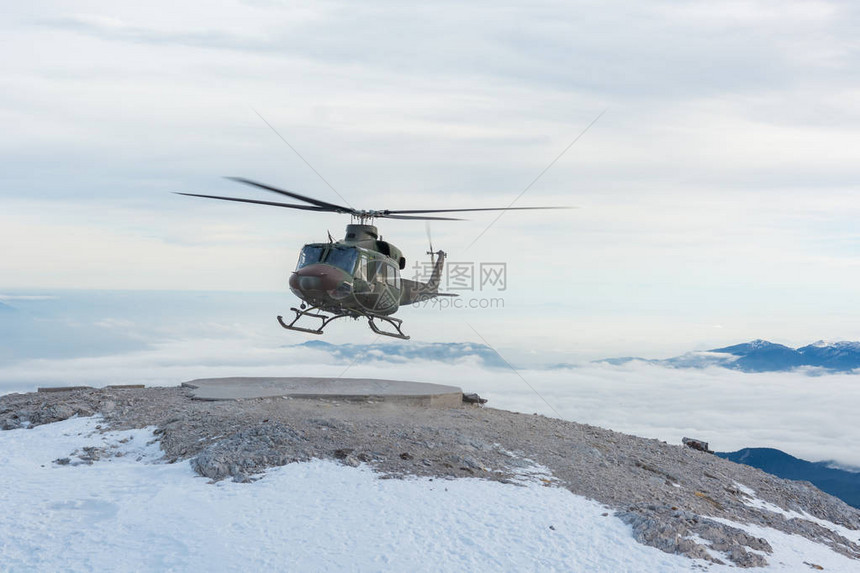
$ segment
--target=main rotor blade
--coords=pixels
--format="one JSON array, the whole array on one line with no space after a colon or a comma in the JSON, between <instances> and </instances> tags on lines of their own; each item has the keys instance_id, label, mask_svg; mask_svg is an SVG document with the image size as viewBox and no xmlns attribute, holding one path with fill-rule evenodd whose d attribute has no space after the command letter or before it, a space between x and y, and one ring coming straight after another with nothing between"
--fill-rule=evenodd
<instances>
[{"instance_id":1,"label":"main rotor blade","mask_svg":"<svg viewBox=\"0 0 860 573\"><path fill-rule=\"evenodd\" d=\"M351 208L319 200L292 192L280 189L239 177L225 177L228 179L280 194L296 199L301 200L326 210L342 213L356 214L357 212Z\"/></svg>"},{"instance_id":2,"label":"main rotor blade","mask_svg":"<svg viewBox=\"0 0 860 573\"><path fill-rule=\"evenodd\" d=\"M385 210L384 212L386 215L390 213L397 214L403 214L407 213L411 214L420 213L436 213L459 212L490 211L526 210L543 210L566 209L575 209L578 207L556 206L551 207L518 207L496 208L475 208L453 209L438 209L416 210Z\"/></svg>"},{"instance_id":3,"label":"main rotor blade","mask_svg":"<svg viewBox=\"0 0 860 573\"><path fill-rule=\"evenodd\" d=\"M373 215L373 217L382 218L402 219L423 220L452 220L461 221L466 219L444 217L422 216L399 215L393 214L388 214L392 212L384 212L380 214Z\"/></svg>"},{"instance_id":4,"label":"main rotor blade","mask_svg":"<svg viewBox=\"0 0 860 573\"><path fill-rule=\"evenodd\" d=\"M325 212L330 211L321 207L306 205L298 205L267 201L228 197L207 195L175 192L175 194L196 197L215 199L238 202L258 204L305 210Z\"/></svg>"},{"instance_id":5,"label":"main rotor blade","mask_svg":"<svg viewBox=\"0 0 860 573\"><path fill-rule=\"evenodd\" d=\"M175 192L175 194L187 196L198 197L238 202L266 205L304 210L322 212L332 212L332 209L311 205L300 205L260 200L209 195ZM433 217L401 215L389 215L380 213L372 216L383 218L426 220L463 220L463 219L444 217Z\"/></svg>"}]
</instances>

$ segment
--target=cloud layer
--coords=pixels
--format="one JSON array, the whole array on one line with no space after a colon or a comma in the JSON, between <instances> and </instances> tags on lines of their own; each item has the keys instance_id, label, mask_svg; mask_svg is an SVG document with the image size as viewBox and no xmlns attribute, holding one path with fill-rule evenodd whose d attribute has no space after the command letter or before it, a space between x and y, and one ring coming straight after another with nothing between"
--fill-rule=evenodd
<instances>
[{"instance_id":1,"label":"cloud layer","mask_svg":"<svg viewBox=\"0 0 860 573\"><path fill-rule=\"evenodd\" d=\"M731 451L747 447L774 447L810 461L831 460L860 467L855 445L860 438L860 428L854 421L860 399L858 376L849 374L808 376L805 372L747 373L716 367L685 369L638 361L617 365L580 361L548 350L536 351L525 343L518 347L497 345L498 331L477 321L451 332L445 342L432 343L424 336L420 312L409 318L414 340L390 342L372 334L363 324L348 322L325 339L282 332L272 316L281 295L268 293L239 295L225 293L33 291L3 294L0 298L11 308L0 313L0 393L32 391L41 386L130 384L175 385L197 378L236 376L319 376L394 379L453 384L489 399L491 407L555 416L677 443L685 436L707 440L715 450ZM562 370L546 368L561 361L571 364ZM440 316L435 319L452 325L452 316Z\"/></svg>"},{"instance_id":2,"label":"cloud layer","mask_svg":"<svg viewBox=\"0 0 860 573\"><path fill-rule=\"evenodd\" d=\"M558 417L679 444L683 436L707 440L715 450L729 451L756 446L774 447L811 461L832 460L860 467L860 457L853 446L860 438L860 428L854 423L860 390L856 375L824 375L812 378L802 373L770 373L752 374L717 368L686 370L641 363L623 365L589 364L563 371L558 370L487 368L480 359L466 357L451 363L415 359L394 364L388 361L336 359L328 352L305 347L261 345L249 338L180 339L156 344L151 349L99 357L28 360L0 368L0 388L4 392L34 390L37 386L130 384L173 385L197 378L229 376L319 376L397 379L457 385L490 400L487 406Z\"/></svg>"}]
</instances>

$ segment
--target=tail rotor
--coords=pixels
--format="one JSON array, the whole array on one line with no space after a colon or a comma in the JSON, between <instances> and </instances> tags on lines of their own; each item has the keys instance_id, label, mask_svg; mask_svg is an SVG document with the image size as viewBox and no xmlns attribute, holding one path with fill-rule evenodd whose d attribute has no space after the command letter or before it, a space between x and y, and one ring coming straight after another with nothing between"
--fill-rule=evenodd
<instances>
[{"instance_id":1,"label":"tail rotor","mask_svg":"<svg viewBox=\"0 0 860 573\"><path fill-rule=\"evenodd\" d=\"M431 259L431 265L435 265L435 259L436 253L433 247L430 226L429 222L425 220L425 228L428 240L429 246L429 250L426 254L430 255Z\"/></svg>"}]
</instances>

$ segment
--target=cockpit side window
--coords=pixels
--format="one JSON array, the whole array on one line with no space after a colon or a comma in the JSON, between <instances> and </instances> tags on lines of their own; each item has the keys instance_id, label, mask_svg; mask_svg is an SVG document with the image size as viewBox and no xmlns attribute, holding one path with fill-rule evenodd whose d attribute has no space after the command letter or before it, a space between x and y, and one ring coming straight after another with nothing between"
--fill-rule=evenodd
<instances>
[{"instance_id":1,"label":"cockpit side window","mask_svg":"<svg viewBox=\"0 0 860 573\"><path fill-rule=\"evenodd\" d=\"M368 255L363 252L359 254L358 265L355 272L355 277L365 281L369 281L370 279L368 275Z\"/></svg>"},{"instance_id":2,"label":"cockpit side window","mask_svg":"<svg viewBox=\"0 0 860 573\"><path fill-rule=\"evenodd\" d=\"M386 278L389 285L397 289L401 289L400 276L398 269L393 265L389 265L388 270L387 276Z\"/></svg>"}]
</instances>

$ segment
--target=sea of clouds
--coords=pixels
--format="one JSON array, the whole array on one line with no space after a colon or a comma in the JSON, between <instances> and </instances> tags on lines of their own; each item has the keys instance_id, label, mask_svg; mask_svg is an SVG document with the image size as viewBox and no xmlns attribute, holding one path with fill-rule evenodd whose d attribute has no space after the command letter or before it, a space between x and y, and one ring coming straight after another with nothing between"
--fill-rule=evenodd
<instances>
[{"instance_id":1,"label":"sea of clouds","mask_svg":"<svg viewBox=\"0 0 860 573\"><path fill-rule=\"evenodd\" d=\"M731 451L747 447L774 447L810 461L832 460L845 466L860 466L860 453L852 445L860 442L860 427L854 423L860 398L860 376L853 374L747 373L721 368L683 369L636 361L621 365L583 362L562 369L536 366L522 367L501 348L504 360L490 361L484 355L465 352L447 359L392 356L378 349L389 340L371 339L370 352L353 352L302 344L317 337L273 330L270 303L264 295L239 299L210 294L176 296L172 294L151 295L150 304L168 298L173 304L149 305L135 297L132 309L128 293L102 295L99 303L81 293L71 296L62 293L54 298L16 300L8 296L3 300L18 310L17 318L0 317L0 333L5 351L0 362L0 393L33 391L42 386L132 384L173 386L197 378L232 376L289 376L364 377L450 384L489 399L488 406L563 418L674 443L686 436L707 440L714 450ZM129 308L124 317L108 315L117 305ZM212 317L213 299L226 311ZM420 345L420 340L403 344ZM463 340L464 345L480 341Z\"/></svg>"}]
</instances>

